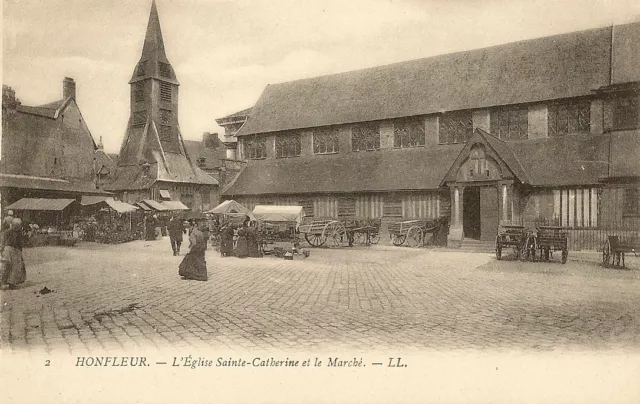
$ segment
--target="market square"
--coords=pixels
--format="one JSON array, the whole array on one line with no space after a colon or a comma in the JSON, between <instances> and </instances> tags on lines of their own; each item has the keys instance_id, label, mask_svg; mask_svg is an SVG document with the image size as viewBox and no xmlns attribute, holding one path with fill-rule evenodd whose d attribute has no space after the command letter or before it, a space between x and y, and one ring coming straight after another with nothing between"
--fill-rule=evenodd
<instances>
[{"instance_id":1,"label":"market square","mask_svg":"<svg viewBox=\"0 0 640 404\"><path fill-rule=\"evenodd\" d=\"M149 242L139 241L118 245L81 244L74 247L39 247L24 251L29 268L29 281L17 290L2 290L2 351L17 352L90 354L106 350L132 352L143 349L199 348L264 351L324 351L339 348L356 352L375 349L416 350L548 351L637 350L640 333L640 275L637 261L629 260L630 270L605 269L589 255L571 258L565 265L555 262L497 261L493 255L384 245L346 249L313 248L308 259L297 255L292 262L270 256L262 258L223 258L210 246L206 253L209 282L184 281L176 274L181 257L174 257L167 237ZM40 292L46 287L51 293Z\"/></svg>"}]
</instances>

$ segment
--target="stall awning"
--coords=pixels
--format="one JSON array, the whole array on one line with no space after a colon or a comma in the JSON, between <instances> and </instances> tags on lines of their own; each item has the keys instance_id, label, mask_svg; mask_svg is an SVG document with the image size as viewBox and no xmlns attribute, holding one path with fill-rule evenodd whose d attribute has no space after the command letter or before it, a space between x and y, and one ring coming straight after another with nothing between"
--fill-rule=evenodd
<instances>
[{"instance_id":1,"label":"stall awning","mask_svg":"<svg viewBox=\"0 0 640 404\"><path fill-rule=\"evenodd\" d=\"M159 211L164 211L168 210L168 209L158 202L153 200L143 200L142 202L147 205L154 210Z\"/></svg>"},{"instance_id":2,"label":"stall awning","mask_svg":"<svg viewBox=\"0 0 640 404\"><path fill-rule=\"evenodd\" d=\"M141 202L137 202L134 204L143 210L146 211L151 211L152 209L147 205Z\"/></svg>"},{"instance_id":3,"label":"stall awning","mask_svg":"<svg viewBox=\"0 0 640 404\"><path fill-rule=\"evenodd\" d=\"M257 205L254 209L253 213L258 220L274 222L294 222L301 223L304 216L304 209L300 206L286 206L264 205Z\"/></svg>"},{"instance_id":4,"label":"stall awning","mask_svg":"<svg viewBox=\"0 0 640 404\"><path fill-rule=\"evenodd\" d=\"M109 207L115 210L116 212L121 213L128 213L136 211L138 209L137 207L124 202L118 201L111 199L105 201Z\"/></svg>"},{"instance_id":5,"label":"stall awning","mask_svg":"<svg viewBox=\"0 0 640 404\"><path fill-rule=\"evenodd\" d=\"M18 201L6 207L6 209L21 210L44 211L61 211L74 202L75 202L75 199L57 199L35 198L23 198Z\"/></svg>"},{"instance_id":6,"label":"stall awning","mask_svg":"<svg viewBox=\"0 0 640 404\"><path fill-rule=\"evenodd\" d=\"M190 210L190 208L189 208L181 202L179 201L164 201L160 203L160 204L166 208L168 210Z\"/></svg>"},{"instance_id":7,"label":"stall awning","mask_svg":"<svg viewBox=\"0 0 640 404\"><path fill-rule=\"evenodd\" d=\"M161 197L165 199L171 199L171 196L168 190L160 190L159 192Z\"/></svg>"},{"instance_id":8,"label":"stall awning","mask_svg":"<svg viewBox=\"0 0 640 404\"><path fill-rule=\"evenodd\" d=\"M223 202L214 208L206 212L207 213L228 215L234 217L242 217L248 215L251 220L257 220L253 214L250 210L234 200L228 200Z\"/></svg>"},{"instance_id":9,"label":"stall awning","mask_svg":"<svg viewBox=\"0 0 640 404\"><path fill-rule=\"evenodd\" d=\"M104 202L110 199L113 200L113 197L107 196L99 196L87 195L83 195L81 199L81 205L84 206L92 205Z\"/></svg>"}]
</instances>

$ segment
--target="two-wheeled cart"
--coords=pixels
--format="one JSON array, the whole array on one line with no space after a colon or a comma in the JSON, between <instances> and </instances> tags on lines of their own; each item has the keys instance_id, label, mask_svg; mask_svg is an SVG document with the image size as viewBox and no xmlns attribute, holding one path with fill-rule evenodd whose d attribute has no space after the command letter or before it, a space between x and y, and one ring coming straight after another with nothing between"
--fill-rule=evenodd
<instances>
[{"instance_id":1,"label":"two-wheeled cart","mask_svg":"<svg viewBox=\"0 0 640 404\"><path fill-rule=\"evenodd\" d=\"M536 258L535 251L539 252L538 258L545 261L549 261L554 251L561 251L561 262L565 264L568 257L568 236L567 232L564 228L555 226L538 226L533 241L533 246L531 260L535 260Z\"/></svg>"},{"instance_id":2,"label":"two-wheeled cart","mask_svg":"<svg viewBox=\"0 0 640 404\"><path fill-rule=\"evenodd\" d=\"M343 223L337 220L326 219L328 220L315 220L310 223L300 225L299 230L300 234L303 234L305 239L311 246L318 247L322 246L331 247L339 247L343 242L347 241L347 230Z\"/></svg>"},{"instance_id":3,"label":"two-wheeled cart","mask_svg":"<svg viewBox=\"0 0 640 404\"><path fill-rule=\"evenodd\" d=\"M430 233L434 233L440 226L440 221L436 219L418 219L416 220L408 220L391 223L388 225L388 229L392 243L396 246L406 245L410 247L417 247L425 245L426 235Z\"/></svg>"},{"instance_id":4,"label":"two-wheeled cart","mask_svg":"<svg viewBox=\"0 0 640 404\"><path fill-rule=\"evenodd\" d=\"M604 243L602 251L603 261L603 265L606 267L615 266L625 268L625 255L632 253L635 257L639 257L640 249L640 237L636 236L627 236L609 235Z\"/></svg>"}]
</instances>

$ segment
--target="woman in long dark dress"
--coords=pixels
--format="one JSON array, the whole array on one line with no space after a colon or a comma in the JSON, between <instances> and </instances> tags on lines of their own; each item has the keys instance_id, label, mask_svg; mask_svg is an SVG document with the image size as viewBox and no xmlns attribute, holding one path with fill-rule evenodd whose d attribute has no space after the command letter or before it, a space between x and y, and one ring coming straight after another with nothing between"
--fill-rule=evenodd
<instances>
[{"instance_id":1,"label":"woman in long dark dress","mask_svg":"<svg viewBox=\"0 0 640 404\"><path fill-rule=\"evenodd\" d=\"M235 253L236 257L241 258L245 258L249 256L249 252L247 236L247 227L243 227L238 230L238 236Z\"/></svg>"},{"instance_id":2,"label":"woman in long dark dress","mask_svg":"<svg viewBox=\"0 0 640 404\"><path fill-rule=\"evenodd\" d=\"M193 228L190 234L189 239L189 250L182 261L179 266L179 275L185 279L197 280L202 281L207 281L208 279L205 257L206 244L202 233L198 228L193 226L193 222L188 226Z\"/></svg>"},{"instance_id":3,"label":"woman in long dark dress","mask_svg":"<svg viewBox=\"0 0 640 404\"><path fill-rule=\"evenodd\" d=\"M261 253L258 241L259 236L258 233L258 229L252 226L245 229L246 233L247 242L248 256L251 257L262 257L262 253Z\"/></svg>"},{"instance_id":4,"label":"woman in long dark dress","mask_svg":"<svg viewBox=\"0 0 640 404\"><path fill-rule=\"evenodd\" d=\"M221 241L220 252L222 257L234 256L233 240L234 236L234 231L232 225L228 224L221 229Z\"/></svg>"},{"instance_id":5,"label":"woman in long dark dress","mask_svg":"<svg viewBox=\"0 0 640 404\"><path fill-rule=\"evenodd\" d=\"M18 218L14 218L9 229L5 231L3 240L4 246L2 253L2 266L3 270L1 284L8 284L10 289L15 289L17 285L26 282L26 270L22 254L23 243L26 242L21 220Z\"/></svg>"}]
</instances>

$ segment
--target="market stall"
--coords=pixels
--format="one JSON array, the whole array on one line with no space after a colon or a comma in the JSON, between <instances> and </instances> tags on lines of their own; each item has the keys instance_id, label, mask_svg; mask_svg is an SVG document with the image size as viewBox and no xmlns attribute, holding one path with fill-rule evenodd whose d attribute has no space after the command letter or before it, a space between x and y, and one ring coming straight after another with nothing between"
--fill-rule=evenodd
<instances>
[{"instance_id":1,"label":"market stall","mask_svg":"<svg viewBox=\"0 0 640 404\"><path fill-rule=\"evenodd\" d=\"M140 209L135 206L115 199L111 197L97 196L83 196L81 202L83 209L83 217L76 225L79 236L84 240L110 244L130 241L138 238L139 226L133 226L142 219L137 216L134 221L134 216Z\"/></svg>"},{"instance_id":2,"label":"market stall","mask_svg":"<svg viewBox=\"0 0 640 404\"><path fill-rule=\"evenodd\" d=\"M29 245L34 246L49 244L50 245L74 245L77 239L73 237L73 230L71 222L71 218L79 209L75 199L23 198L11 204L6 208L14 211L16 216L21 218L29 236Z\"/></svg>"},{"instance_id":3,"label":"market stall","mask_svg":"<svg viewBox=\"0 0 640 404\"><path fill-rule=\"evenodd\" d=\"M253 213L258 222L258 232L262 249L264 253L273 253L277 255L282 251L296 251L299 247L299 228L302 223L304 216L304 212L303 207L298 206L258 205L254 208Z\"/></svg>"}]
</instances>

